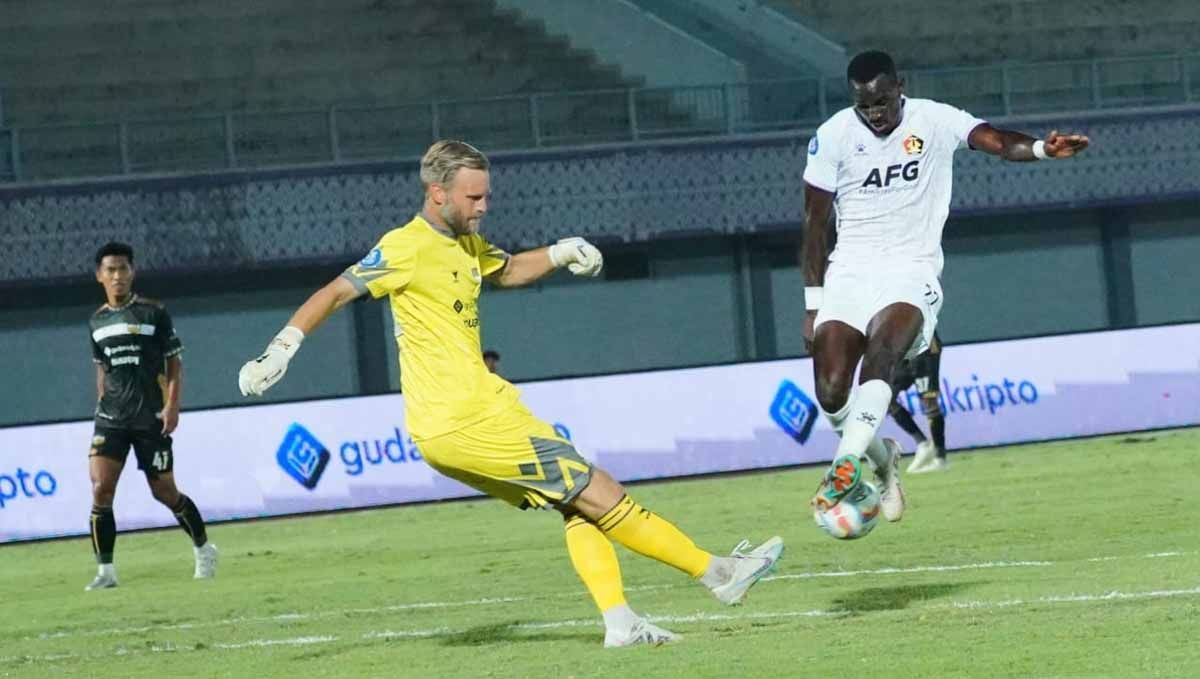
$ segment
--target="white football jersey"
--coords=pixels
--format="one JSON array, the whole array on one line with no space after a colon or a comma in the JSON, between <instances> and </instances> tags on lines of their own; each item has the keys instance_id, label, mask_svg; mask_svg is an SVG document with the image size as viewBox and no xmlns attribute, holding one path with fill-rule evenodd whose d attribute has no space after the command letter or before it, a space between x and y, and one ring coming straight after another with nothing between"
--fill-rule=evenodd
<instances>
[{"instance_id":1,"label":"white football jersey","mask_svg":"<svg viewBox=\"0 0 1200 679\"><path fill-rule=\"evenodd\" d=\"M939 275L942 268L941 236L951 200L953 153L967 146L969 133L984 121L950 105L926 99L904 98L900 125L886 137L880 138L859 119L852 107L844 108L819 127L809 144L804 179L809 185L836 194L837 242L830 259L844 264L869 263L920 263L932 265Z\"/></svg>"}]
</instances>

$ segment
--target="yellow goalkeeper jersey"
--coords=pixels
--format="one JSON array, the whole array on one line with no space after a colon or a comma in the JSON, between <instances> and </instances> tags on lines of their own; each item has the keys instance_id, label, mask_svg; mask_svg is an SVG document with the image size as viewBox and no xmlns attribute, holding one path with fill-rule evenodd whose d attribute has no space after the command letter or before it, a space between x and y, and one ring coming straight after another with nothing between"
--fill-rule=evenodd
<instances>
[{"instance_id":1,"label":"yellow goalkeeper jersey","mask_svg":"<svg viewBox=\"0 0 1200 679\"><path fill-rule=\"evenodd\" d=\"M362 260L341 274L360 290L378 298L389 295L399 350L402 391L405 397L406 425L414 439L426 439L452 432L508 409L520 396L512 384L488 371L482 359L477 301L483 279L503 269L510 255L476 234L458 237L417 215L408 223L387 233Z\"/></svg>"}]
</instances>

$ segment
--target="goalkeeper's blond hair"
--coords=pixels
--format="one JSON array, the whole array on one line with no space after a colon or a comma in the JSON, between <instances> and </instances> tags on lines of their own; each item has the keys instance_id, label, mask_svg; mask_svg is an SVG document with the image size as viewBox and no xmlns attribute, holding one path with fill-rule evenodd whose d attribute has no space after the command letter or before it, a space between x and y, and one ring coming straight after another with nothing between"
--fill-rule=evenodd
<instances>
[{"instance_id":1,"label":"goalkeeper's blond hair","mask_svg":"<svg viewBox=\"0 0 1200 679\"><path fill-rule=\"evenodd\" d=\"M431 145L422 158L420 169L420 177L423 185L426 189L433 184L450 185L460 169L465 168L488 171L489 162L485 155L472 145L456 140L440 140Z\"/></svg>"}]
</instances>

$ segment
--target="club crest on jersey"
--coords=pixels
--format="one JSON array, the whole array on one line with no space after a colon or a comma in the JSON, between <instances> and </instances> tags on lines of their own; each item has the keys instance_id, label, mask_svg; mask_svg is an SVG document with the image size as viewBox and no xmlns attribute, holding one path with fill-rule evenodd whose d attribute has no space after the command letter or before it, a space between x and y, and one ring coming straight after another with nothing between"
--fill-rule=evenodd
<instances>
[{"instance_id":1,"label":"club crest on jersey","mask_svg":"<svg viewBox=\"0 0 1200 679\"><path fill-rule=\"evenodd\" d=\"M906 154L911 155L919 155L923 153L924 149L924 141L915 135L909 135L903 142L903 148Z\"/></svg>"}]
</instances>

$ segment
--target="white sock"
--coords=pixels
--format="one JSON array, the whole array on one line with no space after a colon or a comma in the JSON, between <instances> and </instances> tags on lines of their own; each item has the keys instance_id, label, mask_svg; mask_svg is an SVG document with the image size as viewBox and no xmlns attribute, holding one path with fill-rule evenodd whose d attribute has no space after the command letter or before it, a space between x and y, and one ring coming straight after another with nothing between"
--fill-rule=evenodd
<instances>
[{"instance_id":1,"label":"white sock","mask_svg":"<svg viewBox=\"0 0 1200 679\"><path fill-rule=\"evenodd\" d=\"M640 617L626 604L621 604L601 612L607 629L622 633L629 632Z\"/></svg>"},{"instance_id":2,"label":"white sock","mask_svg":"<svg viewBox=\"0 0 1200 679\"><path fill-rule=\"evenodd\" d=\"M869 442L865 452L878 474L885 478L889 475L891 470L890 461L890 454L877 433Z\"/></svg>"},{"instance_id":3,"label":"white sock","mask_svg":"<svg viewBox=\"0 0 1200 679\"><path fill-rule=\"evenodd\" d=\"M733 575L734 565L734 559L730 557L725 557L713 556L705 573L699 578L700 582L710 589L720 586L727 583Z\"/></svg>"},{"instance_id":4,"label":"white sock","mask_svg":"<svg viewBox=\"0 0 1200 679\"><path fill-rule=\"evenodd\" d=\"M98 575L102 576L115 577L115 567L113 563L106 564L99 564L98 571Z\"/></svg>"},{"instance_id":5,"label":"white sock","mask_svg":"<svg viewBox=\"0 0 1200 679\"><path fill-rule=\"evenodd\" d=\"M871 380L860 385L856 395L851 400L849 417L845 419L841 440L835 456L850 455L861 457L865 454L869 457L877 469L886 469L887 451L878 438L877 433L894 395L889 384L882 380Z\"/></svg>"},{"instance_id":6,"label":"white sock","mask_svg":"<svg viewBox=\"0 0 1200 679\"><path fill-rule=\"evenodd\" d=\"M835 432L841 436L851 409L856 393L852 392L843 407L835 413L830 413L822 410L830 422Z\"/></svg>"}]
</instances>

